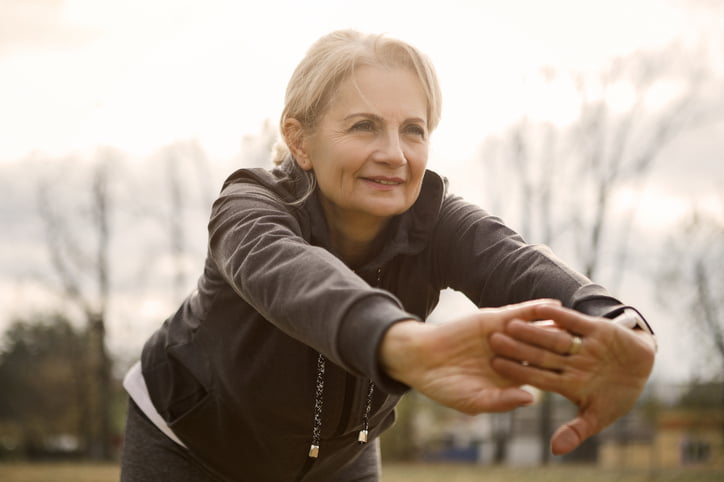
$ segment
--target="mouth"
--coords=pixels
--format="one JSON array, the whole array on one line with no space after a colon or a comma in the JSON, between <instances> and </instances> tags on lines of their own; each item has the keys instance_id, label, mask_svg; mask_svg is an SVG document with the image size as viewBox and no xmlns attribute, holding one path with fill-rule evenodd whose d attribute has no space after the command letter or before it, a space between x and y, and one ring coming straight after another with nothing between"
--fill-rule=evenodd
<instances>
[{"instance_id":1,"label":"mouth","mask_svg":"<svg viewBox=\"0 0 724 482\"><path fill-rule=\"evenodd\" d=\"M399 185L404 183L403 179L398 178L376 177L364 177L363 180L385 186L394 186Z\"/></svg>"}]
</instances>

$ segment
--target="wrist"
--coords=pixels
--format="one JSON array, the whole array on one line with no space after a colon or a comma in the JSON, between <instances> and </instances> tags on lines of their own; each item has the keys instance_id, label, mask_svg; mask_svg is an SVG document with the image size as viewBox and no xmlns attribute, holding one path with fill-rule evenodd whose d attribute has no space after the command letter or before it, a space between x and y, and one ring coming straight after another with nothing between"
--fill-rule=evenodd
<instances>
[{"instance_id":1,"label":"wrist","mask_svg":"<svg viewBox=\"0 0 724 482\"><path fill-rule=\"evenodd\" d=\"M631 308L626 308L622 314L613 319L613 322L619 325L648 334L652 337L655 353L658 349L658 345L655 334L644 318L635 310Z\"/></svg>"},{"instance_id":2,"label":"wrist","mask_svg":"<svg viewBox=\"0 0 724 482\"><path fill-rule=\"evenodd\" d=\"M407 319L395 323L389 327L382 339L378 353L378 358L381 368L387 375L396 380L406 383L408 382L407 377L411 368L418 365L416 359L417 348L420 342L420 331L425 328L425 324L413 319Z\"/></svg>"}]
</instances>

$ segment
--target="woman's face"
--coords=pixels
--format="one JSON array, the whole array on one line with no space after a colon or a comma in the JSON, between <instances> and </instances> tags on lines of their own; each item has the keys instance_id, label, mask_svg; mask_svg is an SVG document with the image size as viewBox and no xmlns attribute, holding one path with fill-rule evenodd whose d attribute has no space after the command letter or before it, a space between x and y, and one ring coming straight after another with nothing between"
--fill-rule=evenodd
<instances>
[{"instance_id":1,"label":"woman's face","mask_svg":"<svg viewBox=\"0 0 724 482\"><path fill-rule=\"evenodd\" d=\"M342 83L313 133L303 138L306 161L299 164L306 169L313 169L317 180L325 213L330 223L355 223L361 221L384 221L409 209L416 200L419 194L428 156L427 103L423 89L416 77L410 71L400 68L390 69L374 66L362 66L357 69L351 78Z\"/></svg>"}]
</instances>

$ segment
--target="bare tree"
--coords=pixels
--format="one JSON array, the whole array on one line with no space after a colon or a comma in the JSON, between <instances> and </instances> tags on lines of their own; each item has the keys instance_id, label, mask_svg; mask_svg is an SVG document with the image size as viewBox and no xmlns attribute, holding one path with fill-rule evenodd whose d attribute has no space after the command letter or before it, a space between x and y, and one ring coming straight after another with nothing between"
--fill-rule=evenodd
<instances>
[{"instance_id":1,"label":"bare tree","mask_svg":"<svg viewBox=\"0 0 724 482\"><path fill-rule=\"evenodd\" d=\"M680 230L670 238L667 244L661 270L658 274L663 286L669 288L664 291L680 293L675 302L662 296L660 301L675 312L680 312L682 306L688 308L682 314L688 321L686 329L697 340L695 349L702 368L699 372L699 376L720 382L724 382L724 275L720 269L724 264L724 222L721 216L708 215L694 210L691 216L683 222ZM720 384L720 400L724 407L724 383ZM721 427L722 437L724 437L724 420Z\"/></svg>"},{"instance_id":2,"label":"bare tree","mask_svg":"<svg viewBox=\"0 0 724 482\"><path fill-rule=\"evenodd\" d=\"M517 218L510 209L499 214L517 219L518 230L530 241L547 243L557 250L573 247L582 271L591 279L599 278L603 258L615 264L610 285L613 289L621 282L628 254L628 237L632 227L634 212L616 213L617 221L612 223L613 198L622 187L629 186L639 189L666 147L681 134L717 117L721 111L722 98L709 99L711 83L724 83L710 74L705 65L697 62L700 57L675 46L661 51L643 52L615 60L596 75L571 74L565 75L546 68L540 72L545 82L567 81L575 90L579 115L571 124L555 126L549 121L537 121L525 115L500 138L486 140L486 171L494 170L491 192L503 199L505 204L493 202L504 207L512 206L521 214ZM550 421L552 408L550 394L544 394L541 405L542 462L548 462L547 442L552 434ZM611 247L608 253L603 252L604 244ZM702 277L698 284L706 286L706 279Z\"/></svg>"},{"instance_id":3,"label":"bare tree","mask_svg":"<svg viewBox=\"0 0 724 482\"><path fill-rule=\"evenodd\" d=\"M189 235L189 229L198 231L197 218L193 216L193 211L202 210L206 213L210 208L213 197L212 177L207 156L196 141L179 141L161 149L155 157L162 162L163 178L159 181L158 191L167 190L167 202L161 202L157 199L151 199L151 204L147 206L144 213L158 220L160 226L165 226L168 237L169 254L172 265L172 290L174 302L181 300L190 290L189 268L189 259L196 258L206 253L195 253Z\"/></svg>"},{"instance_id":4,"label":"bare tree","mask_svg":"<svg viewBox=\"0 0 724 482\"><path fill-rule=\"evenodd\" d=\"M724 261L724 221L719 217L694 210L688 219L684 220L680 229L668 240L662 265L657 277L667 289L661 291L680 293L675 303L664 297L660 300L672 309L678 310L685 305L690 324L686 328L697 340L697 351L700 355L704 370L708 367L711 371L710 376L724 380L724 319L724 275L721 271ZM722 368L711 370L718 365Z\"/></svg>"},{"instance_id":5,"label":"bare tree","mask_svg":"<svg viewBox=\"0 0 724 482\"><path fill-rule=\"evenodd\" d=\"M684 132L697 126L719 111L707 102L704 83L710 78L704 66L696 63L697 56L675 47L661 51L640 52L630 57L614 61L598 78L592 79L578 76L577 81L581 103L580 117L572 132L572 140L579 165L578 175L590 193L590 202L585 209L591 213L585 217L579 213L582 229L578 237L584 273L592 279L598 273L603 242L613 243L605 234L610 230L611 202L618 188L630 183L642 183L663 150L676 138ZM611 92L615 89L627 91L631 99L616 107ZM626 238L631 219L630 212L619 225ZM626 253L625 244L618 244L619 253ZM616 271L622 273L621 264Z\"/></svg>"},{"instance_id":6,"label":"bare tree","mask_svg":"<svg viewBox=\"0 0 724 482\"><path fill-rule=\"evenodd\" d=\"M93 168L89 196L82 211L62 210L60 197L54 188L54 180L42 180L38 190L39 212L45 228L46 242L53 268L59 280L61 291L83 314L87 323L88 343L86 354L91 375L87 395L87 433L88 453L92 458L109 459L111 455L110 405L111 401L111 362L106 346L106 319L110 298L110 266L109 252L111 240L111 219L112 201L109 189L110 168L116 154L105 150Z\"/></svg>"},{"instance_id":7,"label":"bare tree","mask_svg":"<svg viewBox=\"0 0 724 482\"><path fill-rule=\"evenodd\" d=\"M171 147L165 151L166 177L168 181L170 214L166 217L168 223L171 254L174 261L175 269L173 282L174 292L174 299L180 300L188 289L186 266L184 259L186 253L185 218L185 203L186 197L184 193L183 183L179 169L177 151Z\"/></svg>"},{"instance_id":8,"label":"bare tree","mask_svg":"<svg viewBox=\"0 0 724 482\"><path fill-rule=\"evenodd\" d=\"M555 184L560 175L557 169L560 153L560 132L549 122L539 122L524 116L508 128L504 135L498 138L488 138L483 149L483 157L486 169L485 174L486 184L491 195L489 200L493 212L510 215L518 221L517 229L525 238L548 244L552 243L557 234L552 227L558 222L554 219L553 204L556 200ZM514 216L514 210L518 210L518 215Z\"/></svg>"},{"instance_id":9,"label":"bare tree","mask_svg":"<svg viewBox=\"0 0 724 482\"><path fill-rule=\"evenodd\" d=\"M537 120L525 115L503 135L486 141L482 156L486 172L496 172L487 183L492 197L501 197L506 203L491 201L504 209L500 214L514 218L521 234L533 241L549 244L557 249L561 246L574 246L581 269L591 279L599 274L603 245L616 247L610 251L618 253L616 272L621 272L626 259L628 233L634 213L616 213L618 223L611 225L612 200L622 187L640 188L663 151L680 135L709 121L720 120L724 99L715 96L718 90L711 88L715 83L720 89L724 82L710 74L704 65L696 63L699 57L676 46L662 51L640 52L625 58L616 59L595 75L566 74L547 69L541 71L545 82L563 82L571 86L571 95L577 99L578 115L570 124L555 125L546 120ZM615 240L611 235L614 230L618 233Z\"/></svg>"}]
</instances>

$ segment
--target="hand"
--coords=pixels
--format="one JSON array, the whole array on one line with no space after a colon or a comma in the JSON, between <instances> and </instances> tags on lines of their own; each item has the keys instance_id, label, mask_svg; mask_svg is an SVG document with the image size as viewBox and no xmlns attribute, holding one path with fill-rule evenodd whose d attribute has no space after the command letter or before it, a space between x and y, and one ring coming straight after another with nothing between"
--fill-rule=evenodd
<instances>
[{"instance_id":1,"label":"hand","mask_svg":"<svg viewBox=\"0 0 724 482\"><path fill-rule=\"evenodd\" d=\"M494 371L490 365L493 354L488 342L489 335L496 331L502 331L507 323L517 320L535 320L541 318L540 310L546 306L559 306L559 302L550 300L539 300L495 309L483 309L454 321L438 324L428 324L410 320L394 324L387 332L381 344L379 353L381 365L390 376L404 383L437 402L467 414L504 411L532 403L532 395Z\"/></svg>"},{"instance_id":2,"label":"hand","mask_svg":"<svg viewBox=\"0 0 724 482\"><path fill-rule=\"evenodd\" d=\"M632 408L642 392L653 367L655 351L655 343L651 335L641 330L634 330L617 325L607 319L592 317L561 307L544 306L538 311L543 317L554 321L558 329L551 329L522 321L510 322L505 328L505 333L491 333L490 346L499 356L492 360L492 367L501 375L522 384L527 384L563 395L578 406L578 415L555 432L551 440L551 450L556 455L566 454L576 448L587 438L597 433L626 413ZM581 338L582 344L576 354L568 355L574 334Z\"/></svg>"}]
</instances>

